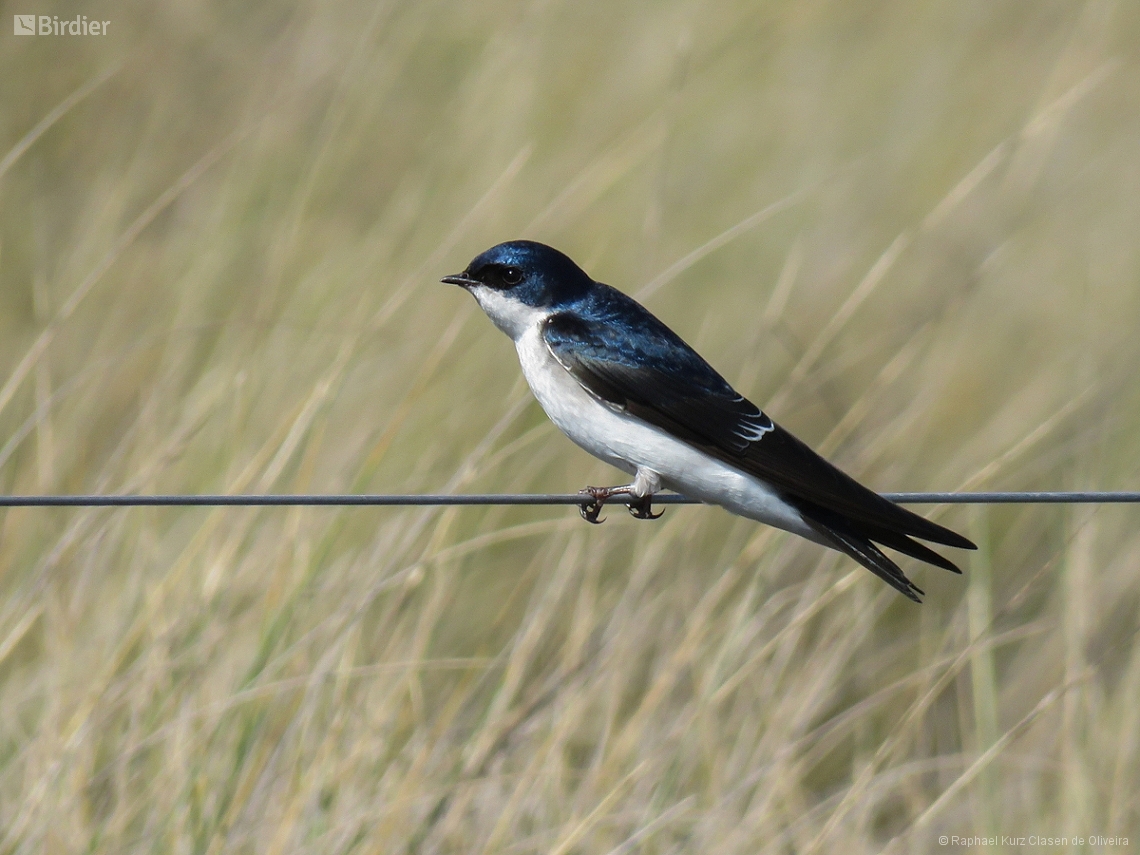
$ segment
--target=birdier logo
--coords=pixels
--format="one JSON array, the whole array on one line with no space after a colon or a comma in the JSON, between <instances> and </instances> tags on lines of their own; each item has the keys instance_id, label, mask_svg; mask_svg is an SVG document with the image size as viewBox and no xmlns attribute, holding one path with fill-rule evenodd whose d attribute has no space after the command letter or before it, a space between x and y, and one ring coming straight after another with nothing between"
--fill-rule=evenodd
<instances>
[{"instance_id":1,"label":"birdier logo","mask_svg":"<svg viewBox=\"0 0 1140 855\"><path fill-rule=\"evenodd\" d=\"M90 20L84 15L78 15L73 19L60 19L56 16L40 15L14 15L14 35L53 35L98 36L107 34L109 21Z\"/></svg>"}]
</instances>

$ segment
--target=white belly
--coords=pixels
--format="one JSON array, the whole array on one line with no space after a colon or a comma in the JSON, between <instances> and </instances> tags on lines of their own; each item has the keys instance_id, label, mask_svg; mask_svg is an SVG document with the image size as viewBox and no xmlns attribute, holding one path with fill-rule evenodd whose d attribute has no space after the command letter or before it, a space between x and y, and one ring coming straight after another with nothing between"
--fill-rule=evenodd
<instances>
[{"instance_id":1,"label":"white belly","mask_svg":"<svg viewBox=\"0 0 1140 855\"><path fill-rule=\"evenodd\" d=\"M658 474L663 485L694 499L722 506L734 513L787 530L818 542L818 536L803 520L798 511L783 501L764 483L703 453L657 428L603 403L588 393L552 356L541 335L541 326L536 324L514 340L524 375L533 393L547 415L563 433L588 452L632 475L643 469Z\"/></svg>"}]
</instances>

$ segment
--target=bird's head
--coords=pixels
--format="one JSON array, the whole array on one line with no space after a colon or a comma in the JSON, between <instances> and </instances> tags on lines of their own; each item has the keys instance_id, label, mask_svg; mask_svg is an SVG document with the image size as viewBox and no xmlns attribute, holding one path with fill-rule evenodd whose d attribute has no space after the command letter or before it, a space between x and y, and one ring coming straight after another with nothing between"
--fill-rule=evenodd
<instances>
[{"instance_id":1,"label":"bird's head","mask_svg":"<svg viewBox=\"0 0 1140 855\"><path fill-rule=\"evenodd\" d=\"M551 247L532 241L518 240L497 245L475 257L461 274L444 277L441 281L459 286L469 291L492 320L501 330L514 339L553 312L584 297L595 284L569 257Z\"/></svg>"}]
</instances>

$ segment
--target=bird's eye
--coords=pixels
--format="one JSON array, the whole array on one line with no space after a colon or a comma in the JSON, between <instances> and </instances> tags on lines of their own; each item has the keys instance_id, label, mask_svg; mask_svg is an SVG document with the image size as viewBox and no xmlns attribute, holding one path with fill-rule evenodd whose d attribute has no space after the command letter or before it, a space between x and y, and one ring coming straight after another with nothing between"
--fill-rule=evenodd
<instances>
[{"instance_id":1,"label":"bird's eye","mask_svg":"<svg viewBox=\"0 0 1140 855\"><path fill-rule=\"evenodd\" d=\"M510 266L505 268L502 272L501 279L508 285L517 285L523 280L523 272L517 267Z\"/></svg>"}]
</instances>

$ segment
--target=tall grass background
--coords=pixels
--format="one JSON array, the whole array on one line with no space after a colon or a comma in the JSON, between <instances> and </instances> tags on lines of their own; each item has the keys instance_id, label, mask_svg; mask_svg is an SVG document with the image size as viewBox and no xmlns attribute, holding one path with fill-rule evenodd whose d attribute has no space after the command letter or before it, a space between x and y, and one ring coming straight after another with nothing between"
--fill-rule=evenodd
<instances>
[{"instance_id":1,"label":"tall grass background","mask_svg":"<svg viewBox=\"0 0 1140 855\"><path fill-rule=\"evenodd\" d=\"M597 277L641 298L741 390L845 469L878 490L1136 488L1140 485L1140 8L1134 2L973 0L397 3L51 3L3 5L0 72L0 488L5 492L569 491L621 477L560 437L525 391L511 347L461 291L437 283L490 244L521 236L556 244ZM646 852L945 852L939 836L1127 836L1126 845L1076 844L1091 851L1126 851L1140 836L1140 520L1134 507L929 508L980 544L959 577L904 561L928 599L915 607L844 557L713 508L673 508L657 523L634 522L617 508L599 529L565 508L5 510L0 523L0 852ZM12 37L11 13L110 20L107 37Z\"/></svg>"}]
</instances>

